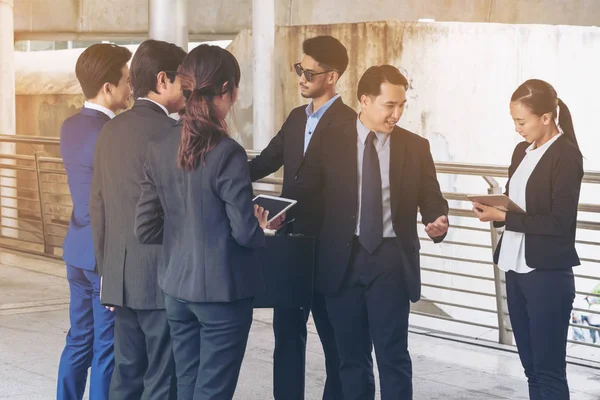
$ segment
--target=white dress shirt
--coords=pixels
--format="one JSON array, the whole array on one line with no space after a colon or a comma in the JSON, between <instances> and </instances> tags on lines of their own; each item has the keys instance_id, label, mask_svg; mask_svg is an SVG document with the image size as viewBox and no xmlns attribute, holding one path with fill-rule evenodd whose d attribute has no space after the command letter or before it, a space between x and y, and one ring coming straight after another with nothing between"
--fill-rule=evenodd
<instances>
[{"instance_id":1,"label":"white dress shirt","mask_svg":"<svg viewBox=\"0 0 600 400\"><path fill-rule=\"evenodd\" d=\"M375 132L376 138L374 142L378 156L380 167L382 189L382 198L383 238L389 238L396 237L393 227L392 222L390 184L390 134L389 133ZM357 120L357 145L358 167L358 199L357 222L355 235L359 237L360 231L361 200L362 186L362 178L363 160L366 137L372 131L361 122L359 117Z\"/></svg>"},{"instance_id":2,"label":"white dress shirt","mask_svg":"<svg viewBox=\"0 0 600 400\"><path fill-rule=\"evenodd\" d=\"M526 155L510 179L509 194L510 199L526 212L526 190L528 181L537 164L548 149L563 133L559 133L543 145L536 148L534 143L529 146L526 150ZM520 232L516 232L505 230L503 234L498 264L499 268L504 271L513 271L523 274L533 271L533 269L527 266L525 256L525 234Z\"/></svg>"},{"instance_id":3,"label":"white dress shirt","mask_svg":"<svg viewBox=\"0 0 600 400\"><path fill-rule=\"evenodd\" d=\"M149 101L157 105L163 109L163 110L168 116L170 115L166 107L159 103L151 99L143 97L137 99L140 100L144 100Z\"/></svg>"},{"instance_id":4,"label":"white dress shirt","mask_svg":"<svg viewBox=\"0 0 600 400\"><path fill-rule=\"evenodd\" d=\"M98 104L85 101L84 103L84 107L90 109L96 110L101 112L105 114L111 119L115 118L115 113L111 110L103 106Z\"/></svg>"}]
</instances>

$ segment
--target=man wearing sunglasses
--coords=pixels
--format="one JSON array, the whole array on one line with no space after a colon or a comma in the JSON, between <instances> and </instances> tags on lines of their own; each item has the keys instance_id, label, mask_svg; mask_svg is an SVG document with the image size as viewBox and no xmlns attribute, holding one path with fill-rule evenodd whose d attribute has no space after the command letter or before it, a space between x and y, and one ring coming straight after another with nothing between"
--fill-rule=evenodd
<instances>
[{"instance_id":1,"label":"man wearing sunglasses","mask_svg":"<svg viewBox=\"0 0 600 400\"><path fill-rule=\"evenodd\" d=\"M138 47L131 62L131 84L136 101L131 109L117 116L102 127L95 149L91 194L89 205L96 258L99 272L102 278L101 291L101 303L115 311L114 345L115 365L110 388L110 399L172 400L176 398L175 368L163 293L158 284L162 252L161 246L140 244L134 234L135 209L140 193L139 185L143 177L143 168L148 142L159 139L169 132L175 121L168 115L177 112L185 106L181 78L175 73L186 55L185 51L176 45L161 41L147 40Z\"/></svg>"},{"instance_id":2,"label":"man wearing sunglasses","mask_svg":"<svg viewBox=\"0 0 600 400\"><path fill-rule=\"evenodd\" d=\"M259 156L250 162L251 177L254 182L284 167L283 197L293 191L296 184L295 176L301 168L306 155L314 150L318 143L317 139L323 130L357 118L355 111L345 105L336 90L336 84L348 66L347 50L338 40L330 36L319 36L306 40L303 44L304 55L301 62L294 64L302 97L311 100L310 104L301 106L292 110L281 129ZM339 359L333 332L325 306L323 295L315 292L311 309L275 308L273 321L275 340L274 363L274 400L304 400L305 372L305 359L307 332L306 324L311 311L324 350L327 376L322 400L342 399L342 390L339 375ZM322 218L318 211L322 202L316 194L309 202L298 203L287 216L286 232L315 236L318 232Z\"/></svg>"}]
</instances>

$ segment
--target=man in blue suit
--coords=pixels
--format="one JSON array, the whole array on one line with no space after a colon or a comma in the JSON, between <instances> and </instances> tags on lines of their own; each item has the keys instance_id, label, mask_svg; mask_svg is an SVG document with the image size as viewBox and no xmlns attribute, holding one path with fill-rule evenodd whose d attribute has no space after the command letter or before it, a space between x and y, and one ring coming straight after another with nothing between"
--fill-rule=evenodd
<instances>
[{"instance_id":1,"label":"man in blue suit","mask_svg":"<svg viewBox=\"0 0 600 400\"><path fill-rule=\"evenodd\" d=\"M76 75L87 100L79 113L67 119L61 127L60 148L67 175L73 206L72 216L63 246L63 258L65 262L70 290L70 328L66 338L66 344L60 360L57 388L57 400L81 400L84 394L88 371L91 366L90 389L90 400L108 399L108 391L114 367L113 340L114 313L100 304L101 279L97 272L88 206L92 179L94 150L97 138L104 124L115 116L115 112L126 108L130 94L128 62L132 55L128 49L110 44L96 44L85 50L78 59L76 66Z\"/></svg>"}]
</instances>

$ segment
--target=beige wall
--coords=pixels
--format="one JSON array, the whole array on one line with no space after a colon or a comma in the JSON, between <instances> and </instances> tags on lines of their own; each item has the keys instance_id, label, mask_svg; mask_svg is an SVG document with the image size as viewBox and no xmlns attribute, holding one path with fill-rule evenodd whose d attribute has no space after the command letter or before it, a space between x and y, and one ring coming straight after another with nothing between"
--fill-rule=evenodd
<instances>
[{"instance_id":1,"label":"beige wall","mask_svg":"<svg viewBox=\"0 0 600 400\"><path fill-rule=\"evenodd\" d=\"M276 24L283 25L327 24L393 20L415 21L421 18L433 18L438 21L491 22L518 24L554 24L592 26L600 26L600 2L595 0L371 0L276 0ZM127 38L136 37L144 38L148 30L148 0L16 0L15 5L15 33L17 38L36 38L72 40L76 38L93 37L104 39L111 35ZM234 35L241 30L251 27L252 0L190 0L189 27L191 37L208 37L216 35Z\"/></svg>"}]
</instances>

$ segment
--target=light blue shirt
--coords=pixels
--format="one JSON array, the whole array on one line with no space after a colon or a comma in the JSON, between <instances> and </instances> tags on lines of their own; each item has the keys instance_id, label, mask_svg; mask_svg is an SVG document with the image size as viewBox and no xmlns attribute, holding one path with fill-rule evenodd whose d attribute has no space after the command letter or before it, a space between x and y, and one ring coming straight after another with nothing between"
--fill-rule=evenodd
<instances>
[{"instance_id":1,"label":"light blue shirt","mask_svg":"<svg viewBox=\"0 0 600 400\"><path fill-rule=\"evenodd\" d=\"M307 122L305 128L304 150L304 154L305 154L313 134L320 120L324 114L329 108L341 95L337 94L322 106L315 112L313 112L313 103L311 102L305 109L307 117Z\"/></svg>"}]
</instances>

